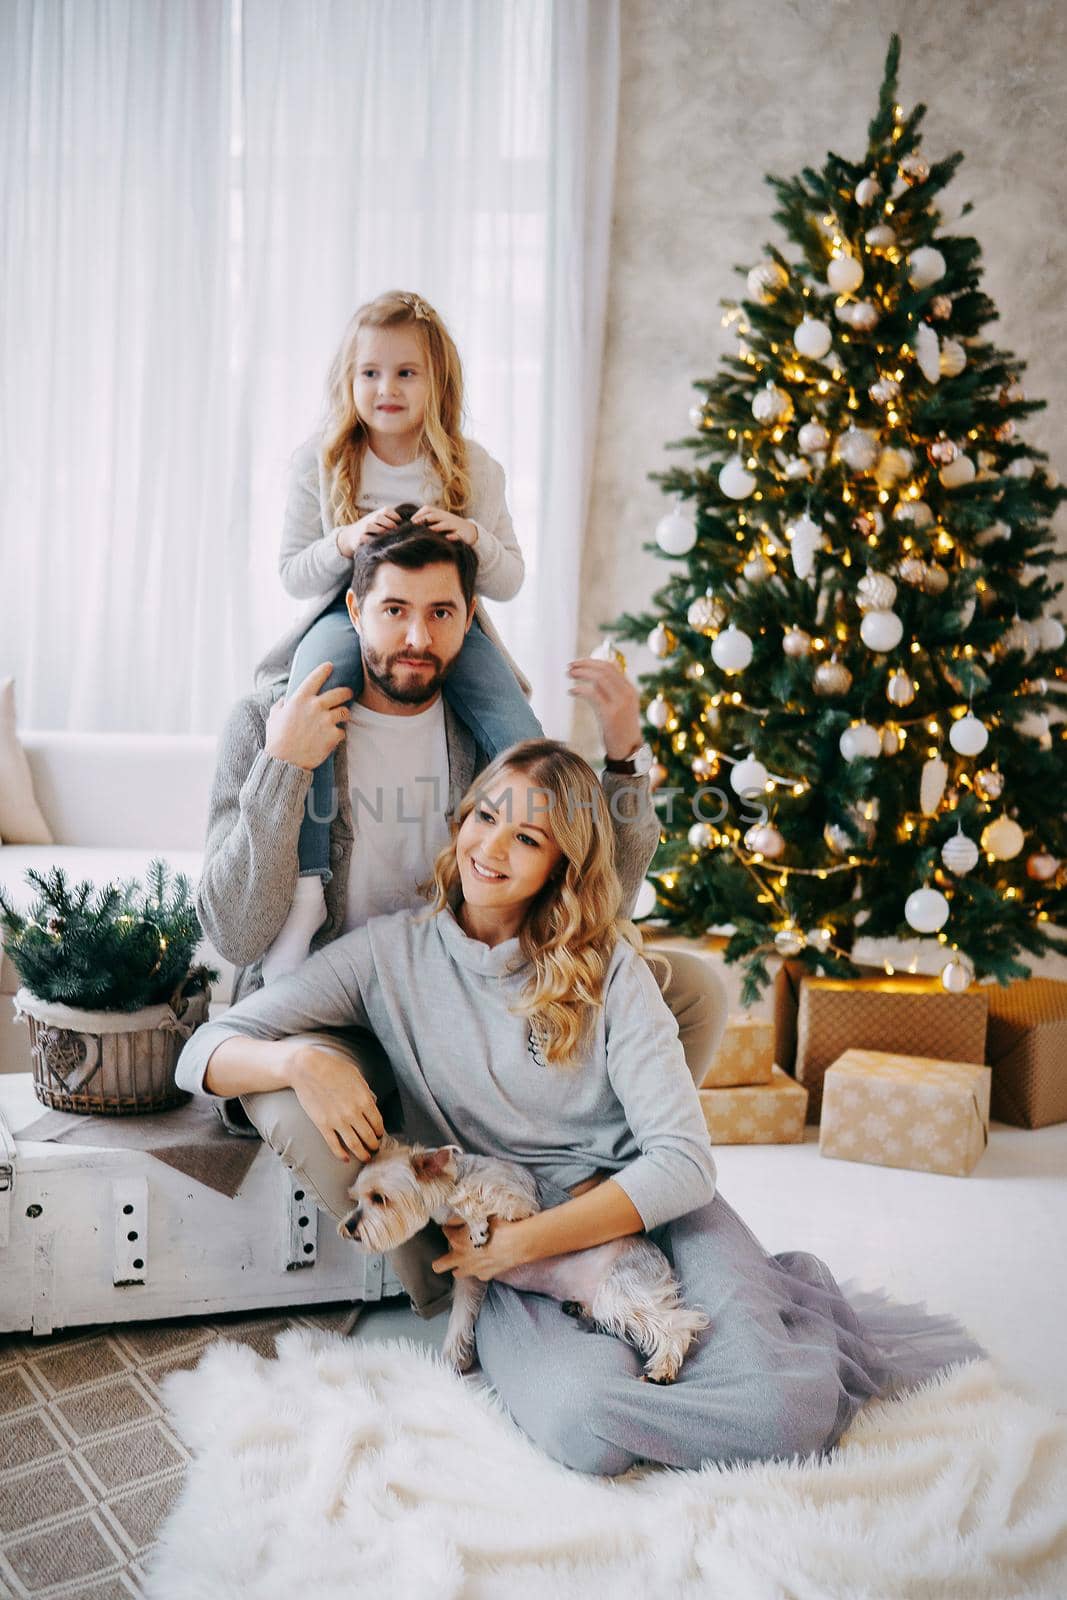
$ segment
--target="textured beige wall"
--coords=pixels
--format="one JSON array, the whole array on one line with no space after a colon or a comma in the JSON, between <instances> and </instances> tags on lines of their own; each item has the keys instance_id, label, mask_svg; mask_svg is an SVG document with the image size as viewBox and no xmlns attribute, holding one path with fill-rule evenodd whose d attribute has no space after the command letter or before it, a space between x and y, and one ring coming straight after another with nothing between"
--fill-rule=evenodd
<instances>
[{"instance_id":1,"label":"textured beige wall","mask_svg":"<svg viewBox=\"0 0 1067 1600\"><path fill-rule=\"evenodd\" d=\"M737 297L745 288L733 265L755 263L767 241L786 246L764 173L793 176L806 165L821 167L828 149L855 160L863 154L890 34L900 32L902 45L898 97L905 109L927 104L922 149L930 160L962 149L965 158L941 200L945 231L972 234L982 246L983 287L1001 312L988 337L1029 363L1023 380L1029 397L1049 404L1024 432L1067 480L1067 369L1067 7L1039 0L997 5L941 0L937 5L873 0L748 4L738 0L622 0L622 78L607 338L592 503L584 555L580 647L588 650L600 640L597 624L646 603L669 569L640 549L669 503L644 474L689 457L664 446L688 432L693 379L712 376L735 342L720 325L720 297ZM574 732L580 746L592 750L592 724L582 708ZM631 653L632 667L644 671L652 660L643 650ZM953 225L968 198L975 207L956 230ZM1066 517L1059 542L1067 550Z\"/></svg>"}]
</instances>

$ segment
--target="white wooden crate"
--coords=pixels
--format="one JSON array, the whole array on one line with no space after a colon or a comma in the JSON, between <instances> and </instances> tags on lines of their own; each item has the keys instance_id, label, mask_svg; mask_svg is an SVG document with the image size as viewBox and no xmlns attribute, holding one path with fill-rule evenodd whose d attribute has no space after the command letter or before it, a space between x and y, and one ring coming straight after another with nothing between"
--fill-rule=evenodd
<instances>
[{"instance_id":1,"label":"white wooden crate","mask_svg":"<svg viewBox=\"0 0 1067 1600\"><path fill-rule=\"evenodd\" d=\"M262 1145L236 1197L230 1198L194 1180L144 1152L15 1139L10 1130L28 1125L41 1111L28 1073L0 1075L0 1332L27 1331L43 1335L58 1328L349 1300L373 1300L405 1292L382 1256L367 1256L339 1236L333 1218L319 1211L284 1164Z\"/></svg>"}]
</instances>

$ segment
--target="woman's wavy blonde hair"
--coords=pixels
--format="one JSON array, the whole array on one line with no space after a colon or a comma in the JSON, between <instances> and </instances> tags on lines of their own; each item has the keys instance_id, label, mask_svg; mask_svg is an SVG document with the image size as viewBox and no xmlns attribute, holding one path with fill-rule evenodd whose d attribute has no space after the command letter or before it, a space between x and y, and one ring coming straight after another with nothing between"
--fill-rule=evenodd
<instances>
[{"instance_id":1,"label":"woman's wavy blonde hair","mask_svg":"<svg viewBox=\"0 0 1067 1600\"><path fill-rule=\"evenodd\" d=\"M361 469L368 442L367 431L356 410L353 393L358 335L363 328L414 328L427 362L429 387L419 451L435 466L443 486L443 508L459 516L467 512L471 491L467 447L461 431L463 404L462 368L456 346L436 311L420 297L409 292L389 291L360 307L349 322L328 373L325 417L322 432L322 456L330 487L330 503L335 525L342 526L358 521Z\"/></svg>"},{"instance_id":2,"label":"woman's wavy blonde hair","mask_svg":"<svg viewBox=\"0 0 1067 1600\"><path fill-rule=\"evenodd\" d=\"M498 794L507 773L523 773L546 797L538 815L562 852L562 859L530 906L519 933L522 956L533 964L533 974L523 991L517 1012L527 1018L547 1064L573 1063L592 1028L596 1011L602 1006L604 982L613 949L620 935L641 950L641 935L621 913L621 890L614 864L614 829L603 789L591 767L563 743L542 738L516 744L484 769L461 801L451 843L437 855L429 892L433 914L456 902L460 883L455 835L477 803Z\"/></svg>"}]
</instances>

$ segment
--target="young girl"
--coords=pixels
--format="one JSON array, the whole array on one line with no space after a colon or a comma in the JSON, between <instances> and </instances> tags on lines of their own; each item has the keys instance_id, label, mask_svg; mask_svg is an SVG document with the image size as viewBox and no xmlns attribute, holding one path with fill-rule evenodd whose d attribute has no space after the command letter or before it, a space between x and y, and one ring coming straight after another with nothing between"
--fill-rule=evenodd
<instances>
[{"instance_id":1,"label":"young girl","mask_svg":"<svg viewBox=\"0 0 1067 1600\"><path fill-rule=\"evenodd\" d=\"M824 1262L804 1251L769 1255L716 1189L716 1167L699 1100L659 985L622 922L607 803L593 771L565 746L543 739L517 746L485 771L460 805L458 833L436 861L434 906L377 918L319 950L301 968L197 1031L182 1050L179 1085L222 1095L293 1092L327 1143L363 1159L380 1144L384 1124L373 1093L335 1042L293 1036L321 1027L369 1026L389 1057L399 1092L406 1138L524 1162L537 1180L544 1211L524 1221L496 1223L488 1243L475 1249L458 1228L435 1268L490 1281L475 1330L480 1366L520 1426L558 1460L585 1471L617 1475L640 1458L677 1467L815 1453L832 1447L867 1398L899 1392L950 1363L983 1353L951 1319L889 1302L880 1291L845 1294ZM666 1252L680 1280L684 1302L710 1316L672 1387L644 1383L639 1354L622 1341L578 1325L556 1301L507 1283L514 1268L643 1231Z\"/></svg>"},{"instance_id":2,"label":"young girl","mask_svg":"<svg viewBox=\"0 0 1067 1600\"><path fill-rule=\"evenodd\" d=\"M479 445L461 435L462 371L455 344L434 309L413 293L389 292L360 308L349 323L328 375L327 415L321 433L302 445L296 456L281 542L280 573L288 593L312 604L298 627L257 667L257 685L286 676L291 691L315 668L329 661L334 669L322 689L349 686L358 700L363 684L360 644L344 606L352 559L358 546L398 525L397 507L409 501L421 508L412 520L474 547L478 560L477 592L497 601L511 599L521 586L525 567L506 502L503 468ZM489 759L518 740L542 732L525 695L530 688L508 656L481 606L444 692ZM332 755L315 772L299 837L299 876L329 878L329 827L336 810Z\"/></svg>"}]
</instances>

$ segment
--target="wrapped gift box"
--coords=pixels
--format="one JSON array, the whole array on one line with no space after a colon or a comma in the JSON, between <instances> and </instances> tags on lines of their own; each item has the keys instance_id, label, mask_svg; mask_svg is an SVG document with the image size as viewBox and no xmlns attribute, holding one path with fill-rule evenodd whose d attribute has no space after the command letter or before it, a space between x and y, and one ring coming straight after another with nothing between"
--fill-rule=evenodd
<instances>
[{"instance_id":1,"label":"wrapped gift box","mask_svg":"<svg viewBox=\"0 0 1067 1600\"><path fill-rule=\"evenodd\" d=\"M803 1142L808 1091L774 1065L770 1081L763 1084L701 1089L699 1093L704 1116L713 1144L761 1144Z\"/></svg>"},{"instance_id":2,"label":"wrapped gift box","mask_svg":"<svg viewBox=\"0 0 1067 1600\"><path fill-rule=\"evenodd\" d=\"M912 1057L872 1050L848 1049L831 1065L825 1076L820 1137L820 1154L833 1158L954 1175L970 1173L988 1144L991 1068L977 1063Z\"/></svg>"},{"instance_id":3,"label":"wrapped gift box","mask_svg":"<svg viewBox=\"0 0 1067 1600\"><path fill-rule=\"evenodd\" d=\"M992 1069L992 1114L995 1119L1032 1129L1067 1120L1067 983L1040 978L988 989L989 1017L986 1058Z\"/></svg>"},{"instance_id":4,"label":"wrapped gift box","mask_svg":"<svg viewBox=\"0 0 1067 1600\"><path fill-rule=\"evenodd\" d=\"M737 1013L730 1015L720 1046L701 1081L700 1087L706 1088L770 1083L774 1061L774 1025L772 1021Z\"/></svg>"},{"instance_id":5,"label":"wrapped gift box","mask_svg":"<svg viewBox=\"0 0 1067 1600\"><path fill-rule=\"evenodd\" d=\"M810 1091L808 1120L819 1122L824 1077L828 1068L843 1052L852 1048L887 1051L905 1056L983 1063L986 1059L987 989L976 987L962 994L950 994L942 988L939 977L907 974L872 976L852 980L801 975L795 971L785 975L777 1009L776 1025L780 1030L790 994L796 994L795 1047L791 1071ZM780 1048L775 1054L778 1065L789 1066Z\"/></svg>"}]
</instances>

